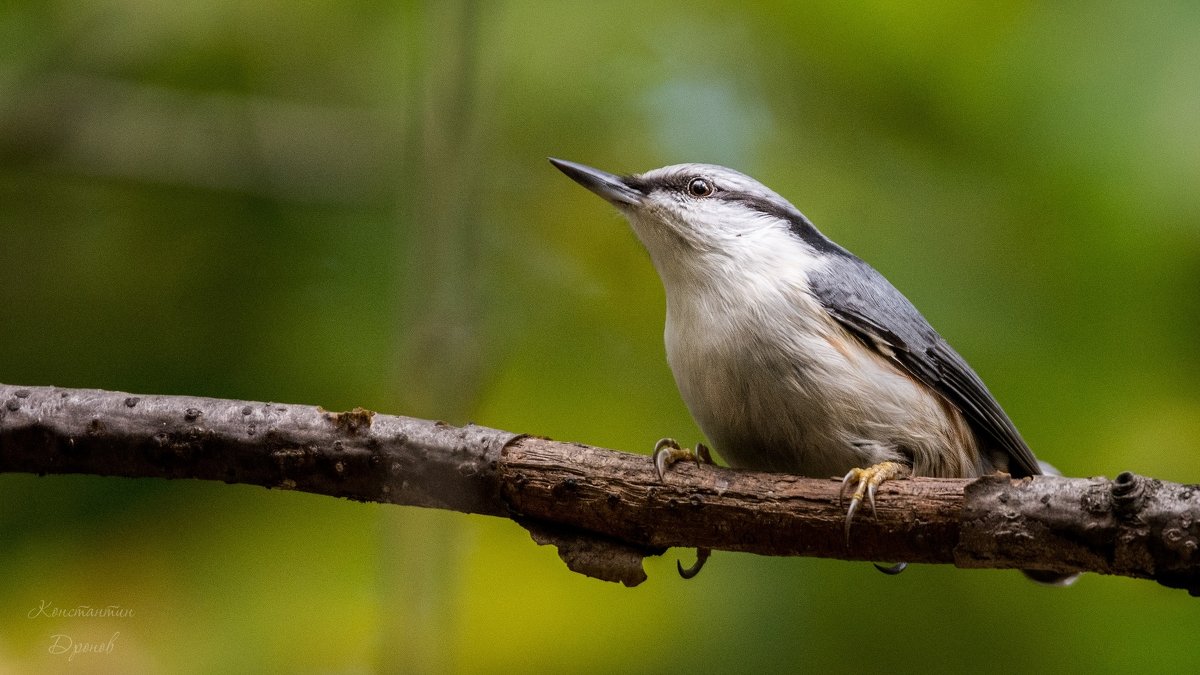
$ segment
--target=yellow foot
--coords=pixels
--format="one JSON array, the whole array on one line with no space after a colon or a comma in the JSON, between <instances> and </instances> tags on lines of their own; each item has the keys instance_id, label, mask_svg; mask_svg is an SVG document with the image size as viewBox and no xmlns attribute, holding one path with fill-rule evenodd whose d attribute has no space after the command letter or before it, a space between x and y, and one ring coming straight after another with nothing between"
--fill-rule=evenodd
<instances>
[{"instance_id":1,"label":"yellow foot","mask_svg":"<svg viewBox=\"0 0 1200 675\"><path fill-rule=\"evenodd\" d=\"M670 438L663 438L656 443L652 457L660 481L665 481L665 473L670 465L682 460L689 460L698 463L715 464L707 447L702 444L697 444L695 453L685 448L681 448L675 440ZM697 560L690 568L684 568L677 559L677 568L681 577L689 580L698 574L711 554L711 549L705 548L696 548Z\"/></svg>"},{"instance_id":2,"label":"yellow foot","mask_svg":"<svg viewBox=\"0 0 1200 675\"><path fill-rule=\"evenodd\" d=\"M681 448L675 440L670 438L663 438L656 443L652 457L660 481L665 481L665 473L669 466L681 460L689 460L697 463L714 464L708 448L702 444L697 444L695 452L685 448Z\"/></svg>"},{"instance_id":3,"label":"yellow foot","mask_svg":"<svg viewBox=\"0 0 1200 675\"><path fill-rule=\"evenodd\" d=\"M865 495L872 510L872 515L876 516L875 495L878 486L888 480L907 477L911 474L911 468L907 465L898 462L886 461L864 469L856 468L852 469L844 476L839 494L839 505L844 497L848 489L853 486L854 490L846 516L845 523L845 534L847 547L850 543L850 531L853 518Z\"/></svg>"}]
</instances>

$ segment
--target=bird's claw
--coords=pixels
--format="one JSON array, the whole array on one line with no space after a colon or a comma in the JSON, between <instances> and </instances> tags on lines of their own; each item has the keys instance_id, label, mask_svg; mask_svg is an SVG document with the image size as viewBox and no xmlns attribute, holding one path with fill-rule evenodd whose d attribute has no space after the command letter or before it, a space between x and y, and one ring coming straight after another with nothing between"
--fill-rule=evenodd
<instances>
[{"instance_id":1,"label":"bird's claw","mask_svg":"<svg viewBox=\"0 0 1200 675\"><path fill-rule=\"evenodd\" d=\"M681 562L677 560L677 569L680 576L684 579L690 579L696 576L700 571L711 554L711 549L705 548L696 548L697 558L694 564L688 568L684 568Z\"/></svg>"},{"instance_id":2,"label":"bird's claw","mask_svg":"<svg viewBox=\"0 0 1200 675\"><path fill-rule=\"evenodd\" d=\"M672 464L682 460L694 461L698 466L702 463L709 464L714 464L711 454L707 447L702 444L697 444L695 452L689 449L681 448L675 440L670 438L663 438L656 443L652 456L655 469L660 481L665 481L665 473ZM705 548L696 548L697 560L691 567L685 568L677 559L677 569L681 577L685 579L690 579L696 576L701 570L711 554L711 549Z\"/></svg>"},{"instance_id":3,"label":"bird's claw","mask_svg":"<svg viewBox=\"0 0 1200 675\"><path fill-rule=\"evenodd\" d=\"M908 476L912 472L908 466L897 462L883 462L867 468L853 468L843 478L838 500L839 506L852 485L853 492L846 516L844 528L847 548L850 544L850 531L854 516L865 497L871 509L872 517L878 518L875 498L878 486L887 480ZM874 564L879 571L889 575L900 574L908 565L902 562L889 566Z\"/></svg>"},{"instance_id":4,"label":"bird's claw","mask_svg":"<svg viewBox=\"0 0 1200 675\"><path fill-rule=\"evenodd\" d=\"M843 478L838 500L840 506L848 490L853 486L853 492L846 516L844 528L847 548L850 544L850 531L854 516L865 497L870 506L873 518L877 516L875 497L878 486L888 480L905 477L912 472L907 465L896 462L887 461L865 468L853 468Z\"/></svg>"},{"instance_id":5,"label":"bird's claw","mask_svg":"<svg viewBox=\"0 0 1200 675\"><path fill-rule=\"evenodd\" d=\"M652 456L655 468L660 481L665 481L665 473L672 464L682 460L694 461L698 466L702 463L713 464L711 453L705 445L697 444L695 452L686 448L681 448L675 439L663 438L656 443Z\"/></svg>"},{"instance_id":6,"label":"bird's claw","mask_svg":"<svg viewBox=\"0 0 1200 675\"><path fill-rule=\"evenodd\" d=\"M896 575L902 572L906 569L908 563L901 562L890 566L884 566L877 563L873 563L876 568L881 572L888 575Z\"/></svg>"}]
</instances>

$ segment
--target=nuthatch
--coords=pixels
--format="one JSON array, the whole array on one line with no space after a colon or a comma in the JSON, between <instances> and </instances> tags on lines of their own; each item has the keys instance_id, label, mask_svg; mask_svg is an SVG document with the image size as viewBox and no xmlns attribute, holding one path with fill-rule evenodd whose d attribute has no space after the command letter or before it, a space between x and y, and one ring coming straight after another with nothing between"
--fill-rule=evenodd
<instances>
[{"instance_id":1,"label":"nuthatch","mask_svg":"<svg viewBox=\"0 0 1200 675\"><path fill-rule=\"evenodd\" d=\"M700 164L671 165L639 175L619 176L569 161L549 160L566 175L619 208L648 252L666 290L666 356L683 399L699 427L732 467L822 477L844 475L842 492L853 491L845 523L847 541L856 509L865 498L873 509L876 487L886 480L908 476L974 477L998 471L1021 477L1044 473L1029 447L977 374L897 289L872 267L826 237L791 203L745 174L720 166ZM681 456L677 445L665 438L656 450L658 467ZM1065 582L1063 574L1031 571L1030 576L1044 582ZM897 573L904 564L881 570Z\"/></svg>"}]
</instances>

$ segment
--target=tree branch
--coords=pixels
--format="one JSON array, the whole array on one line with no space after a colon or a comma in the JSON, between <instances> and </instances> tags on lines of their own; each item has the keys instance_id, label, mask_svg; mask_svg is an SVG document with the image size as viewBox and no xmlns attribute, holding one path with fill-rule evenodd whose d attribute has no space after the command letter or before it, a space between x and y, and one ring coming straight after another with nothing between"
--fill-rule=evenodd
<instances>
[{"instance_id":1,"label":"tree branch","mask_svg":"<svg viewBox=\"0 0 1200 675\"><path fill-rule=\"evenodd\" d=\"M538 543L553 543L572 570L633 586L645 579L640 559L672 547L697 547L764 554L952 564L956 566L1081 571L1146 578L1200 595L1200 488L1123 473L1114 480L1043 477L1019 480L999 475L975 479L912 479L886 482L879 491L877 518L864 513L856 519L849 547L842 532L846 506L838 504L839 481L676 464L662 482L645 456L521 435L473 425L464 427L361 410L333 413L317 407L178 396L139 396L107 391L0 385L0 472L204 479L296 490L357 500L418 506L512 518L530 530Z\"/></svg>"}]
</instances>

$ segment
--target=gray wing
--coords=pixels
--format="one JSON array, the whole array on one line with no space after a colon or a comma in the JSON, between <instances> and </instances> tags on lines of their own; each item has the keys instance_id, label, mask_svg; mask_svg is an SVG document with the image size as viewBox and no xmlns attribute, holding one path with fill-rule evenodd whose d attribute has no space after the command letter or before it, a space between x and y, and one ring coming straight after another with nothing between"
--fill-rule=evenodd
<instances>
[{"instance_id":1,"label":"gray wing","mask_svg":"<svg viewBox=\"0 0 1200 675\"><path fill-rule=\"evenodd\" d=\"M979 377L960 355L936 332L910 302L880 274L866 263L850 254L830 256L828 267L811 275L809 280L813 293L832 316L867 345L886 357L939 394L963 413L974 430L992 440L1011 457L1009 472L1016 477L1042 474L1033 454L1011 421Z\"/></svg>"}]
</instances>

